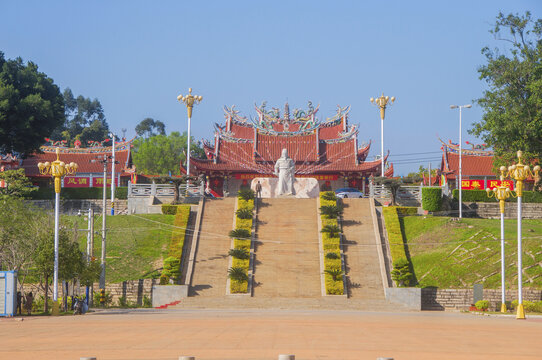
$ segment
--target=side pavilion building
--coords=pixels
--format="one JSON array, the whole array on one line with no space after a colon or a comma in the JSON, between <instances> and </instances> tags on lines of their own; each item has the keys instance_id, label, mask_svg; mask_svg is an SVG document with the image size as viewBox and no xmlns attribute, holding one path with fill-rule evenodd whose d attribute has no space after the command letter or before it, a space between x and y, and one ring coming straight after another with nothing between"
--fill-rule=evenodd
<instances>
[{"instance_id":1,"label":"side pavilion building","mask_svg":"<svg viewBox=\"0 0 542 360\"><path fill-rule=\"evenodd\" d=\"M274 164L281 155L282 149L286 148L290 157L295 161L295 177L311 177L317 179L322 190L333 190L343 187L355 187L367 193L369 177L379 175L381 171L381 160L366 161L370 146L370 142L359 147L357 136L359 131L357 126L348 124L349 107L343 108L339 106L335 115L321 122L317 117L318 105L315 109L310 101L307 110L295 109L291 116L287 102L282 115L277 107L267 111L265 103L255 107L256 118L249 118L241 116L234 106L230 108L224 107L225 125L215 124L214 142L204 141L203 145L207 159L190 158L191 174L206 176L208 187L220 196L236 193L242 186L249 186L251 180L257 177L273 177ZM385 173L386 176L393 176L393 166L389 165ZM186 173L186 169L181 166L181 171Z\"/></svg>"}]
</instances>

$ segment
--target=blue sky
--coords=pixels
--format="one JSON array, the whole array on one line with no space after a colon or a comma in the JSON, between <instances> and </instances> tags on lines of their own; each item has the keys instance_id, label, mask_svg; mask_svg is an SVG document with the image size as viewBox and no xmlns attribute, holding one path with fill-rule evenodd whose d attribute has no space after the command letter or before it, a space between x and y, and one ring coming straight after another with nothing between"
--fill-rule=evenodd
<instances>
[{"instance_id":1,"label":"blue sky","mask_svg":"<svg viewBox=\"0 0 542 360\"><path fill-rule=\"evenodd\" d=\"M0 1L0 49L7 58L21 57L33 61L63 89L69 86L75 94L100 99L111 129L120 134L122 128L127 128L127 136L133 136L135 127L145 116L164 121L167 131L187 131L186 108L175 100L191 86L196 94L205 97L194 111L191 131L196 139L212 138L214 122L223 123L223 105L236 105L243 115L254 115L253 104L268 101L268 107L283 107L287 99L291 109L306 106L308 100L320 105L320 117L332 117L337 105L351 105L350 123L360 125L359 143L373 141L371 157L380 153L380 123L378 111L368 100L383 93L397 97L397 102L387 112L385 123L385 148L390 150L397 174L404 175L421 164L438 166L441 154L404 155L440 151L438 137L458 141L458 111L449 109L449 104L466 104L481 96L486 84L478 79L477 68L485 62L480 50L485 46L505 46L503 42L495 41L489 31L499 11L521 13L530 10L535 18L542 18L542 3L536 0L498 1L212 1ZM482 110L475 106L463 112L463 140L481 143L466 133L471 123L481 118Z\"/></svg>"}]
</instances>

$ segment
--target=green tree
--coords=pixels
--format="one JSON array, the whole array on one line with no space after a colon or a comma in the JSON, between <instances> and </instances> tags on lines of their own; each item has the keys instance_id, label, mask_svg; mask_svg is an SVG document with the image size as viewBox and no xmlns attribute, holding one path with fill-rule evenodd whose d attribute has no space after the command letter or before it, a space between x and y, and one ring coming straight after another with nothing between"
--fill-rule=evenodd
<instances>
[{"instance_id":1,"label":"green tree","mask_svg":"<svg viewBox=\"0 0 542 360\"><path fill-rule=\"evenodd\" d=\"M0 198L7 197L25 197L37 189L32 186L30 179L25 176L25 172L23 168L15 170L7 170L0 173L0 180L4 181L6 185L4 188L0 187Z\"/></svg>"},{"instance_id":2,"label":"green tree","mask_svg":"<svg viewBox=\"0 0 542 360\"><path fill-rule=\"evenodd\" d=\"M151 175L180 175L180 164L186 162L187 133L172 132L168 136L162 135L151 136L147 139L143 138L138 138L133 141L133 162L140 173ZM204 150L193 139L191 144L192 156L200 157Z\"/></svg>"},{"instance_id":3,"label":"green tree","mask_svg":"<svg viewBox=\"0 0 542 360\"><path fill-rule=\"evenodd\" d=\"M43 143L45 138L51 134L52 130L61 125L65 119L63 98L59 89L47 75L38 71L38 66L32 62L24 64L22 59L6 60L0 51L0 152L19 152L25 154L38 150Z\"/></svg>"},{"instance_id":4,"label":"green tree","mask_svg":"<svg viewBox=\"0 0 542 360\"><path fill-rule=\"evenodd\" d=\"M109 129L102 106L98 99L85 98L82 94L75 98L70 88L66 88L63 93L65 108L65 121L52 132L51 138L55 140L66 139L71 146L77 138L81 141L83 147L88 145L88 141L102 141L108 137Z\"/></svg>"},{"instance_id":5,"label":"green tree","mask_svg":"<svg viewBox=\"0 0 542 360\"><path fill-rule=\"evenodd\" d=\"M58 272L59 276L59 280L69 281L81 278L81 282L87 284L99 278L100 267L97 261L87 265L82 253L79 248L79 244L75 241L77 233L70 234L65 228L61 228L59 234L59 267ZM45 298L48 299L49 282L53 275L54 267L54 232L49 225L46 232L40 234L37 238L37 246L32 255L34 265L40 276L40 283L45 292ZM44 312L48 311L47 305L45 305Z\"/></svg>"},{"instance_id":6,"label":"green tree","mask_svg":"<svg viewBox=\"0 0 542 360\"><path fill-rule=\"evenodd\" d=\"M135 128L136 134L139 136L144 136L148 137L158 135L166 135L165 130L165 124L159 120L155 120L151 118L146 118L140 122Z\"/></svg>"},{"instance_id":7,"label":"green tree","mask_svg":"<svg viewBox=\"0 0 542 360\"><path fill-rule=\"evenodd\" d=\"M542 20L533 20L529 11L523 15L513 14L505 15L499 12L494 28L490 31L496 39L501 40L509 46L502 51L486 47L481 51L486 58L488 64L481 66L478 70L481 79L487 83L488 88L477 102L484 111L481 121L475 124L469 132L482 138L484 142L493 147L498 159L495 163L496 167L511 162L517 150L523 150L526 158L542 158Z\"/></svg>"}]
</instances>

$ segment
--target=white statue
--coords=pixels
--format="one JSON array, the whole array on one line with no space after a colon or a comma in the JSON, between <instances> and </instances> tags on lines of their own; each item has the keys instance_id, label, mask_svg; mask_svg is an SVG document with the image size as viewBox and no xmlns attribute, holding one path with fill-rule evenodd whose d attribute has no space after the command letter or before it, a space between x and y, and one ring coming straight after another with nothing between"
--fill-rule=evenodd
<instances>
[{"instance_id":1,"label":"white statue","mask_svg":"<svg viewBox=\"0 0 542 360\"><path fill-rule=\"evenodd\" d=\"M275 165L275 173L278 177L277 195L294 195L294 183L295 165L294 160L288 157L287 149L283 149L281 157L277 161Z\"/></svg>"}]
</instances>

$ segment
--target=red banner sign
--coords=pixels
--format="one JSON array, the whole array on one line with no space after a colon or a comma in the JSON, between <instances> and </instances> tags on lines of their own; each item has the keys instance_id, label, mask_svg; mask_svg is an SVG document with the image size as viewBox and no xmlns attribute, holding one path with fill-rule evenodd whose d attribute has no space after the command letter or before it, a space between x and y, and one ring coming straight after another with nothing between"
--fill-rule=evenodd
<instances>
[{"instance_id":1,"label":"red banner sign","mask_svg":"<svg viewBox=\"0 0 542 360\"><path fill-rule=\"evenodd\" d=\"M69 188L80 187L90 187L90 177L73 177L65 176L64 181L63 187ZM92 187L103 187L103 177L98 178L94 177L92 180ZM107 178L107 187L111 187L111 178ZM115 179L115 185L118 186L118 179Z\"/></svg>"},{"instance_id":2,"label":"red banner sign","mask_svg":"<svg viewBox=\"0 0 542 360\"><path fill-rule=\"evenodd\" d=\"M482 190L487 187L492 189L496 187L502 185L500 180L488 180L486 187L486 182L482 179L477 180L462 180L462 189L467 190ZM512 180L504 180L502 183L506 185L509 188L513 190L514 184Z\"/></svg>"},{"instance_id":3,"label":"red banner sign","mask_svg":"<svg viewBox=\"0 0 542 360\"><path fill-rule=\"evenodd\" d=\"M295 177L300 178L313 178L317 180L338 180L338 175L336 174L332 174L326 175L322 174L314 175L300 174L296 174ZM234 175L235 179L241 179L243 180L248 179L252 179L262 177L272 177L271 175L267 174L239 174L239 173Z\"/></svg>"},{"instance_id":4,"label":"red banner sign","mask_svg":"<svg viewBox=\"0 0 542 360\"><path fill-rule=\"evenodd\" d=\"M492 189L496 187L501 185L501 183L506 186L510 189L513 190L514 188L514 184L513 180L505 180L501 182L500 180L488 180L488 188Z\"/></svg>"}]
</instances>

